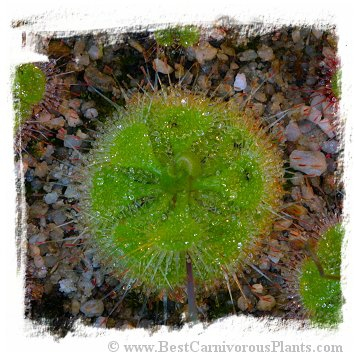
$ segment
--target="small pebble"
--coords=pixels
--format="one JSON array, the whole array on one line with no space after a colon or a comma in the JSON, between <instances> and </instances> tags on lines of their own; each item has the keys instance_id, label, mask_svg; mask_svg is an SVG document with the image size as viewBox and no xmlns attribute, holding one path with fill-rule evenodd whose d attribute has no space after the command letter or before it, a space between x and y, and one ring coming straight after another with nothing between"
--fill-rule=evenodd
<instances>
[{"instance_id":1,"label":"small pebble","mask_svg":"<svg viewBox=\"0 0 355 357\"><path fill-rule=\"evenodd\" d=\"M87 109L94 108L96 104L95 101L91 100L89 101L84 102L81 104L81 108L80 108L82 113L84 114L85 113Z\"/></svg>"},{"instance_id":2,"label":"small pebble","mask_svg":"<svg viewBox=\"0 0 355 357\"><path fill-rule=\"evenodd\" d=\"M64 196L67 198L72 198L76 199L80 196L78 192L74 186L71 185L67 187L65 191Z\"/></svg>"},{"instance_id":3,"label":"small pebble","mask_svg":"<svg viewBox=\"0 0 355 357\"><path fill-rule=\"evenodd\" d=\"M276 301L274 297L270 295L266 295L262 297L261 298L258 302L256 308L260 311L270 311L275 307L276 303Z\"/></svg>"},{"instance_id":4,"label":"small pebble","mask_svg":"<svg viewBox=\"0 0 355 357\"><path fill-rule=\"evenodd\" d=\"M310 104L310 106L319 110L322 111L322 103L325 101L326 97L322 94L318 93L314 95L313 94Z\"/></svg>"},{"instance_id":5,"label":"small pebble","mask_svg":"<svg viewBox=\"0 0 355 357\"><path fill-rule=\"evenodd\" d=\"M249 49L239 54L239 57L240 61L244 62L248 61L252 61L256 59L258 57L257 53L253 50Z\"/></svg>"},{"instance_id":6,"label":"small pebble","mask_svg":"<svg viewBox=\"0 0 355 357\"><path fill-rule=\"evenodd\" d=\"M58 194L55 192L51 192L47 194L44 197L44 201L48 204L52 204L56 202L58 198Z\"/></svg>"},{"instance_id":7,"label":"small pebble","mask_svg":"<svg viewBox=\"0 0 355 357\"><path fill-rule=\"evenodd\" d=\"M227 62L229 59L229 58L226 54L219 52L218 51L217 57L219 60L223 62Z\"/></svg>"},{"instance_id":8,"label":"small pebble","mask_svg":"<svg viewBox=\"0 0 355 357\"><path fill-rule=\"evenodd\" d=\"M320 39L322 37L323 33L323 31L316 29L313 28L312 31L312 33L316 39Z\"/></svg>"},{"instance_id":9,"label":"small pebble","mask_svg":"<svg viewBox=\"0 0 355 357\"><path fill-rule=\"evenodd\" d=\"M292 31L292 39L294 43L297 43L301 41L301 34L299 30L296 30Z\"/></svg>"},{"instance_id":10,"label":"small pebble","mask_svg":"<svg viewBox=\"0 0 355 357\"><path fill-rule=\"evenodd\" d=\"M226 46L227 45L223 44L219 47L221 47L222 52L231 57L232 57L236 56L236 53L234 48Z\"/></svg>"},{"instance_id":11,"label":"small pebble","mask_svg":"<svg viewBox=\"0 0 355 357\"><path fill-rule=\"evenodd\" d=\"M64 140L64 146L68 148L78 148L80 147L82 143L82 139L76 136L72 135L65 135Z\"/></svg>"},{"instance_id":12,"label":"small pebble","mask_svg":"<svg viewBox=\"0 0 355 357\"><path fill-rule=\"evenodd\" d=\"M34 257L39 256L40 256L40 250L39 246L32 244L29 246L29 250L30 256L34 258Z\"/></svg>"},{"instance_id":13,"label":"small pebble","mask_svg":"<svg viewBox=\"0 0 355 357\"><path fill-rule=\"evenodd\" d=\"M75 110L78 111L82 102L82 100L78 98L72 98L74 99L70 99L68 103L69 107L70 108Z\"/></svg>"},{"instance_id":14,"label":"small pebble","mask_svg":"<svg viewBox=\"0 0 355 357\"><path fill-rule=\"evenodd\" d=\"M260 102L265 103L267 100L266 94L263 92L259 90L260 91L258 91L254 94L254 98Z\"/></svg>"},{"instance_id":15,"label":"small pebble","mask_svg":"<svg viewBox=\"0 0 355 357\"><path fill-rule=\"evenodd\" d=\"M218 50L210 45L206 43L195 47L194 46L195 53L195 57L197 61L201 64L203 64L207 61L211 61L212 60L216 57Z\"/></svg>"},{"instance_id":16,"label":"small pebble","mask_svg":"<svg viewBox=\"0 0 355 357\"><path fill-rule=\"evenodd\" d=\"M286 126L285 133L287 140L293 142L297 141L302 134L298 125L295 121L290 121L290 123Z\"/></svg>"},{"instance_id":17,"label":"small pebble","mask_svg":"<svg viewBox=\"0 0 355 357\"><path fill-rule=\"evenodd\" d=\"M263 285L259 284L253 284L251 288L251 291L256 294L263 294L264 290L264 289Z\"/></svg>"},{"instance_id":18,"label":"small pebble","mask_svg":"<svg viewBox=\"0 0 355 357\"><path fill-rule=\"evenodd\" d=\"M73 292L77 291L77 286L76 288L74 281L70 279L63 279L59 281L59 291L60 291L66 294L69 294Z\"/></svg>"},{"instance_id":19,"label":"small pebble","mask_svg":"<svg viewBox=\"0 0 355 357\"><path fill-rule=\"evenodd\" d=\"M333 139L334 140L329 140L324 142L322 145L322 151L323 151L330 154L334 154L338 153L339 149L339 143L338 141Z\"/></svg>"},{"instance_id":20,"label":"small pebble","mask_svg":"<svg viewBox=\"0 0 355 357\"><path fill-rule=\"evenodd\" d=\"M86 317L97 317L101 316L104 310L104 305L102 301L103 300L90 300L81 305L80 310Z\"/></svg>"},{"instance_id":21,"label":"small pebble","mask_svg":"<svg viewBox=\"0 0 355 357\"><path fill-rule=\"evenodd\" d=\"M79 56L83 54L86 45L84 40L82 39L80 39L75 42L75 43L73 51L74 56Z\"/></svg>"},{"instance_id":22,"label":"small pebble","mask_svg":"<svg viewBox=\"0 0 355 357\"><path fill-rule=\"evenodd\" d=\"M290 166L294 169L305 173L309 175L319 176L326 171L327 167L326 161L325 157L323 153L319 151L308 151L294 150L290 156Z\"/></svg>"},{"instance_id":23,"label":"small pebble","mask_svg":"<svg viewBox=\"0 0 355 357\"><path fill-rule=\"evenodd\" d=\"M39 218L43 216L47 213L48 209L48 205L45 202L41 201L35 201L30 207L29 212L29 216L33 218Z\"/></svg>"},{"instance_id":24,"label":"small pebble","mask_svg":"<svg viewBox=\"0 0 355 357\"><path fill-rule=\"evenodd\" d=\"M99 59L102 58L103 52L96 45L92 45L89 50L88 53L88 54L93 61L94 59L94 61Z\"/></svg>"},{"instance_id":25,"label":"small pebble","mask_svg":"<svg viewBox=\"0 0 355 357\"><path fill-rule=\"evenodd\" d=\"M46 255L44 258L44 262L46 267L49 268L50 268L54 267L57 262L58 262L58 258L56 256L50 255Z\"/></svg>"},{"instance_id":26,"label":"small pebble","mask_svg":"<svg viewBox=\"0 0 355 357\"><path fill-rule=\"evenodd\" d=\"M74 299L73 299L71 303L71 312L73 316L77 315L80 311L80 302L78 300Z\"/></svg>"},{"instance_id":27,"label":"small pebble","mask_svg":"<svg viewBox=\"0 0 355 357\"><path fill-rule=\"evenodd\" d=\"M35 234L30 237L29 242L31 244L35 244L39 242L44 242L47 238L47 236L43 233L37 233L39 234Z\"/></svg>"},{"instance_id":28,"label":"small pebble","mask_svg":"<svg viewBox=\"0 0 355 357\"><path fill-rule=\"evenodd\" d=\"M63 224L66 220L67 218L63 211L59 211L57 210L52 213L52 218L53 222L57 225L59 225Z\"/></svg>"},{"instance_id":29,"label":"small pebble","mask_svg":"<svg viewBox=\"0 0 355 357\"><path fill-rule=\"evenodd\" d=\"M318 123L319 128L331 139L335 136L334 128L331 121L333 120L331 118L327 118L322 120Z\"/></svg>"},{"instance_id":30,"label":"small pebble","mask_svg":"<svg viewBox=\"0 0 355 357\"><path fill-rule=\"evenodd\" d=\"M90 58L88 54L82 54L84 55L77 56L75 59L75 60L78 65L87 66L90 64Z\"/></svg>"},{"instance_id":31,"label":"small pebble","mask_svg":"<svg viewBox=\"0 0 355 357\"><path fill-rule=\"evenodd\" d=\"M296 216L298 217L306 215L308 213L307 209L303 206L299 204L291 204L291 205L284 209L286 213L290 214L292 216Z\"/></svg>"},{"instance_id":32,"label":"small pebble","mask_svg":"<svg viewBox=\"0 0 355 357\"><path fill-rule=\"evenodd\" d=\"M45 266L44 261L44 259L39 255L38 255L34 257L34 263L37 269L38 267L39 269Z\"/></svg>"},{"instance_id":33,"label":"small pebble","mask_svg":"<svg viewBox=\"0 0 355 357\"><path fill-rule=\"evenodd\" d=\"M57 130L61 128L65 125L66 122L64 118L62 117L57 117L51 120L47 123L45 124L49 129L53 129Z\"/></svg>"},{"instance_id":34,"label":"small pebble","mask_svg":"<svg viewBox=\"0 0 355 357\"><path fill-rule=\"evenodd\" d=\"M247 87L247 83L245 74L243 73L238 73L235 79L233 87L234 85L234 90L238 91L242 91Z\"/></svg>"},{"instance_id":35,"label":"small pebble","mask_svg":"<svg viewBox=\"0 0 355 357\"><path fill-rule=\"evenodd\" d=\"M275 56L274 57L273 49L265 45L261 45L263 46L257 51L258 55L261 59L263 61L271 61L273 60Z\"/></svg>"},{"instance_id":36,"label":"small pebble","mask_svg":"<svg viewBox=\"0 0 355 357\"><path fill-rule=\"evenodd\" d=\"M310 110L307 119L315 124L319 124L319 123L321 120L322 116L322 112L316 108L314 107L310 107Z\"/></svg>"},{"instance_id":37,"label":"small pebble","mask_svg":"<svg viewBox=\"0 0 355 357\"><path fill-rule=\"evenodd\" d=\"M97 109L93 108L90 108L86 110L84 114L84 117L88 119L93 119L97 117L98 116L98 112Z\"/></svg>"},{"instance_id":38,"label":"small pebble","mask_svg":"<svg viewBox=\"0 0 355 357\"><path fill-rule=\"evenodd\" d=\"M271 265L269 259L267 258L262 258L260 263L259 264L259 268L262 270L268 271L269 270Z\"/></svg>"},{"instance_id":39,"label":"small pebble","mask_svg":"<svg viewBox=\"0 0 355 357\"><path fill-rule=\"evenodd\" d=\"M250 302L247 300L242 296L240 296L237 301L237 305L240 310L242 311L246 311L249 307Z\"/></svg>"},{"instance_id":40,"label":"small pebble","mask_svg":"<svg viewBox=\"0 0 355 357\"><path fill-rule=\"evenodd\" d=\"M293 221L289 219L283 219L275 221L273 226L275 231L282 231L287 229L292 225Z\"/></svg>"},{"instance_id":41,"label":"small pebble","mask_svg":"<svg viewBox=\"0 0 355 357\"><path fill-rule=\"evenodd\" d=\"M63 239L64 235L64 232L61 227L57 227L54 223L51 223L48 225L49 229L49 235L52 240L59 240Z\"/></svg>"},{"instance_id":42,"label":"small pebble","mask_svg":"<svg viewBox=\"0 0 355 357\"><path fill-rule=\"evenodd\" d=\"M98 317L95 321L93 326L97 328L105 328L107 324L108 319L109 318L105 317L99 316L101 317Z\"/></svg>"},{"instance_id":43,"label":"small pebble","mask_svg":"<svg viewBox=\"0 0 355 357\"><path fill-rule=\"evenodd\" d=\"M304 181L304 177L302 173L298 172L296 172L291 179L291 183L296 186L301 185Z\"/></svg>"},{"instance_id":44,"label":"small pebble","mask_svg":"<svg viewBox=\"0 0 355 357\"><path fill-rule=\"evenodd\" d=\"M40 178L42 178L46 176L48 172L48 167L47 162L43 161L43 162L37 164L36 169L35 167L34 175Z\"/></svg>"},{"instance_id":45,"label":"small pebble","mask_svg":"<svg viewBox=\"0 0 355 357\"><path fill-rule=\"evenodd\" d=\"M209 89L211 85L211 81L208 77L208 76L201 74L197 79L197 84L200 88L202 90L207 90Z\"/></svg>"},{"instance_id":46,"label":"small pebble","mask_svg":"<svg viewBox=\"0 0 355 357\"><path fill-rule=\"evenodd\" d=\"M164 74L169 74L173 72L174 70L169 64L157 58L153 60L153 66L156 72L158 72Z\"/></svg>"},{"instance_id":47,"label":"small pebble","mask_svg":"<svg viewBox=\"0 0 355 357\"><path fill-rule=\"evenodd\" d=\"M88 67L87 67L84 74L84 78L88 85L90 85L96 88L105 92L109 92L112 91L114 86L115 86L115 82L113 78L112 77L101 72L94 66L90 66Z\"/></svg>"},{"instance_id":48,"label":"small pebble","mask_svg":"<svg viewBox=\"0 0 355 357\"><path fill-rule=\"evenodd\" d=\"M67 109L66 111L65 109L64 115L69 127L75 127L81 125L82 123L81 119L79 117L78 113L73 109Z\"/></svg>"},{"instance_id":49,"label":"small pebble","mask_svg":"<svg viewBox=\"0 0 355 357\"><path fill-rule=\"evenodd\" d=\"M302 197L306 200L309 200L313 198L314 194L312 187L313 186L307 185L302 185L301 188Z\"/></svg>"}]
</instances>

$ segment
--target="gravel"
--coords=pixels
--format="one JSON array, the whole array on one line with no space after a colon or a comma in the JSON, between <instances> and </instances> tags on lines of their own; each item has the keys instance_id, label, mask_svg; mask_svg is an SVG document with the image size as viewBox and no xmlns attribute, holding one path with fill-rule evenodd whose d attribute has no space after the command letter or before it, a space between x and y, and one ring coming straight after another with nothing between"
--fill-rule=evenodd
<instances>
[{"instance_id":1,"label":"gravel","mask_svg":"<svg viewBox=\"0 0 355 357\"><path fill-rule=\"evenodd\" d=\"M156 312L151 310L145 314L132 297L127 296L120 307L107 319L101 314L112 309L122 296L122 291L111 292L120 284L98 260L94 252L85 242L90 236L79 220L82 180L80 169L85 164L82 158L89 150L97 135L97 126L106 113L101 111L103 98L87 87L92 86L120 105L143 85L146 90L150 90L149 83L140 68L148 69L154 82L154 66L164 87L171 81L189 90L201 91L207 95L241 104L251 95L247 107L259 115L273 134L283 153L288 172L287 187L284 202L284 212L290 216L277 219L267 242L254 263L259 271L246 266L243 272L249 288L245 293L247 302L236 287L233 295L241 312L259 315L285 316L282 292L265 277L269 277L273 282L280 281L289 274L286 270L293 266L304 246L303 234L298 234L299 227L311 230L314 225L312 215L324 212L326 205L334 206L335 191L339 191L335 178L341 142L334 128L334 110L322 92L317 90L319 69L318 59L323 56L330 58L335 54L328 42L329 33L315 29L281 29L254 39L242 38L217 27L202 34L200 43L188 48L171 49L165 48L149 53L155 48L151 35L142 37L131 35L129 41L103 45L102 38L94 36L77 40L50 41L50 53L60 56L67 56L61 72L72 72L64 79L69 83L80 83L69 88L72 93L62 105L67 109L54 114L45 112L37 114L42 128L50 129L49 140L39 139L40 144L35 152L31 140L22 158L26 181L28 213L27 240L29 244L27 275L27 285L33 280L46 297L49 290L58 291L64 299L56 302L60 306L69 301L68 313L90 319L93 326L136 326L137 322L133 316L138 317L147 325L157 324ZM181 307L175 304L168 324L176 325L180 323ZM206 311L212 315L217 307L206 306ZM230 304L229 297L220 301L221 306ZM149 298L147 303L154 305L154 300Z\"/></svg>"}]
</instances>

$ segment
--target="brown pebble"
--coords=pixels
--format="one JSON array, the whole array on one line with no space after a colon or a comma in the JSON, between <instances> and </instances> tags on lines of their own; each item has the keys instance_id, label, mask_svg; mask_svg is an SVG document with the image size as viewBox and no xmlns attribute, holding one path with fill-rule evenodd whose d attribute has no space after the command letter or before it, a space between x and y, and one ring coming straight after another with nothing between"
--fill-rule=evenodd
<instances>
[{"instance_id":1,"label":"brown pebble","mask_svg":"<svg viewBox=\"0 0 355 357\"><path fill-rule=\"evenodd\" d=\"M32 218L39 218L43 216L47 213L48 209L48 205L45 202L41 201L35 201L37 202L33 203L29 210L29 216Z\"/></svg>"},{"instance_id":2,"label":"brown pebble","mask_svg":"<svg viewBox=\"0 0 355 357\"><path fill-rule=\"evenodd\" d=\"M256 306L259 311L271 311L275 306L276 305L276 301L274 297L270 295L266 295L261 297Z\"/></svg>"},{"instance_id":3,"label":"brown pebble","mask_svg":"<svg viewBox=\"0 0 355 357\"><path fill-rule=\"evenodd\" d=\"M99 71L96 67L92 66L90 66L86 68L84 76L85 81L90 85L105 92L109 92L112 91L115 84L115 82L113 78Z\"/></svg>"},{"instance_id":4,"label":"brown pebble","mask_svg":"<svg viewBox=\"0 0 355 357\"><path fill-rule=\"evenodd\" d=\"M65 57L69 55L71 51L69 47L61 40L53 40L49 43L48 50L48 54L49 56L60 57Z\"/></svg>"},{"instance_id":5,"label":"brown pebble","mask_svg":"<svg viewBox=\"0 0 355 357\"><path fill-rule=\"evenodd\" d=\"M42 162L37 164L36 168L35 169L34 175L40 178L42 178L46 176L48 171L48 166L46 162L44 161Z\"/></svg>"}]
</instances>

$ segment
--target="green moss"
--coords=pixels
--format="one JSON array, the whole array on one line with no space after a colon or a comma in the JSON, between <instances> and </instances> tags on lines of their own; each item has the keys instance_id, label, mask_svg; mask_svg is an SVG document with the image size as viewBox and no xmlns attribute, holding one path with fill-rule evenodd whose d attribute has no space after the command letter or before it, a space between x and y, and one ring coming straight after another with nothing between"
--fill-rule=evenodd
<instances>
[{"instance_id":1,"label":"green moss","mask_svg":"<svg viewBox=\"0 0 355 357\"><path fill-rule=\"evenodd\" d=\"M332 76L331 79L331 86L332 92L337 99L340 99L341 95L341 70L336 70Z\"/></svg>"},{"instance_id":2,"label":"green moss","mask_svg":"<svg viewBox=\"0 0 355 357\"><path fill-rule=\"evenodd\" d=\"M15 131L31 114L33 105L38 104L42 100L45 93L46 85L46 77L43 71L35 65L29 63L18 66L16 69L13 86L14 105L15 113Z\"/></svg>"},{"instance_id":3,"label":"green moss","mask_svg":"<svg viewBox=\"0 0 355 357\"><path fill-rule=\"evenodd\" d=\"M342 293L341 292L341 281L334 280L321 276L317 267L313 260L307 259L302 265L300 281L300 293L304 307L309 311L311 319L315 324L322 326L330 326L338 324L341 320ZM325 274L340 276L341 262L341 250L342 240L344 236L344 230L340 223L331 227L324 233L319 242L316 254L323 267Z\"/></svg>"},{"instance_id":4,"label":"green moss","mask_svg":"<svg viewBox=\"0 0 355 357\"><path fill-rule=\"evenodd\" d=\"M171 46L175 44L179 46L186 47L192 46L198 42L200 37L200 32L197 26L187 25L185 26L181 26L171 27L164 29L155 31L154 36L158 45L163 46Z\"/></svg>"},{"instance_id":5,"label":"green moss","mask_svg":"<svg viewBox=\"0 0 355 357\"><path fill-rule=\"evenodd\" d=\"M174 44L175 32L173 28L168 28L166 29L158 30L154 32L154 36L157 43L158 44L161 46L171 46Z\"/></svg>"},{"instance_id":6,"label":"green moss","mask_svg":"<svg viewBox=\"0 0 355 357\"><path fill-rule=\"evenodd\" d=\"M270 223L271 210L277 210L282 193L282 162L277 151L267 137L255 127L255 119L224 103L218 104L200 96L186 95L179 91L144 96L131 104L119 123L102 136L92 154L88 177L89 181L88 213L95 243L99 248L102 259L109 261L118 276L124 271L129 278L136 279L156 291L173 289L185 285L186 277L185 257L188 253L193 263L197 284L211 284L215 281L224 279L223 270L235 269L253 247L253 242L261 236Z\"/></svg>"}]
</instances>

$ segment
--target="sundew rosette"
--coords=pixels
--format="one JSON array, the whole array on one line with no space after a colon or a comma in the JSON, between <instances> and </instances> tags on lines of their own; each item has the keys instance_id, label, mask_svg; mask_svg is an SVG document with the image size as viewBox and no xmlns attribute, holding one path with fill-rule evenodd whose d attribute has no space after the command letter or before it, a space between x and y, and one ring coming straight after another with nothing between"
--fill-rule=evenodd
<instances>
[{"instance_id":1,"label":"sundew rosette","mask_svg":"<svg viewBox=\"0 0 355 357\"><path fill-rule=\"evenodd\" d=\"M342 243L345 233L345 231L341 223L337 222L324 230L320 237L316 250L310 254L309 258L305 259L301 266L299 280L299 292L302 304L308 316L313 323L321 327L328 327L335 326L342 321L342 317L341 310L343 302L340 274L341 274L341 249Z\"/></svg>"},{"instance_id":2,"label":"sundew rosette","mask_svg":"<svg viewBox=\"0 0 355 357\"><path fill-rule=\"evenodd\" d=\"M266 133L261 129L259 121L229 103L217 103L205 97L172 90L137 96L131 100L126 109L110 128L104 130L89 157L86 176L88 191L83 211L87 218L92 238L102 261L109 265L117 276L140 283L151 291L170 291L186 285L186 256L190 259L193 267L196 285L207 287L225 279L226 275L231 276L248 259L252 259L255 244L266 238L275 213L279 208L282 196L283 164L278 150Z\"/></svg>"}]
</instances>

